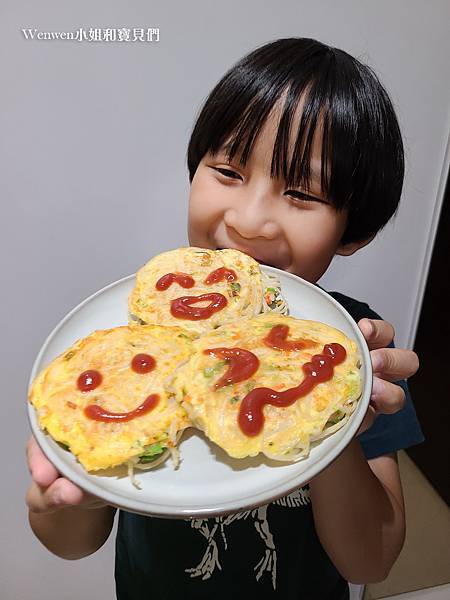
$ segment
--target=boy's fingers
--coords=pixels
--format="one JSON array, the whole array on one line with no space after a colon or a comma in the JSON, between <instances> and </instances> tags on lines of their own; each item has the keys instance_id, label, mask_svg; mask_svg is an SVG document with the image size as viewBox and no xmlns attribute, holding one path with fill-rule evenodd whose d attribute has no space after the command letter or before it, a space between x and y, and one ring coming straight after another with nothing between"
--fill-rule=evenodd
<instances>
[{"instance_id":1,"label":"boy's fingers","mask_svg":"<svg viewBox=\"0 0 450 600\"><path fill-rule=\"evenodd\" d=\"M405 394L403 389L399 386L393 383L379 379L380 378L374 376L371 400L366 414L356 435L359 435L370 428L379 414L393 414L402 409L405 403Z\"/></svg>"},{"instance_id":2,"label":"boy's fingers","mask_svg":"<svg viewBox=\"0 0 450 600\"><path fill-rule=\"evenodd\" d=\"M405 403L405 392L401 387L393 383L374 377L371 400L371 404L378 413L387 414L392 414L397 412L402 409Z\"/></svg>"},{"instance_id":3,"label":"boy's fingers","mask_svg":"<svg viewBox=\"0 0 450 600\"><path fill-rule=\"evenodd\" d=\"M384 320L380 320L364 318L359 321L358 325L365 338L370 350L373 350L379 348L384 348L390 344L394 338L395 331L392 325Z\"/></svg>"},{"instance_id":4,"label":"boy's fingers","mask_svg":"<svg viewBox=\"0 0 450 600\"><path fill-rule=\"evenodd\" d=\"M47 459L38 445L33 436L28 440L26 452L27 452L28 465L30 473L34 481L41 487L47 487L53 483L59 476L58 472L51 462Z\"/></svg>"},{"instance_id":5,"label":"boy's fingers","mask_svg":"<svg viewBox=\"0 0 450 600\"><path fill-rule=\"evenodd\" d=\"M372 364L374 373L380 378L390 381L396 381L410 377L415 374L419 367L419 360L417 354L410 350L395 348L381 348L371 351Z\"/></svg>"}]
</instances>

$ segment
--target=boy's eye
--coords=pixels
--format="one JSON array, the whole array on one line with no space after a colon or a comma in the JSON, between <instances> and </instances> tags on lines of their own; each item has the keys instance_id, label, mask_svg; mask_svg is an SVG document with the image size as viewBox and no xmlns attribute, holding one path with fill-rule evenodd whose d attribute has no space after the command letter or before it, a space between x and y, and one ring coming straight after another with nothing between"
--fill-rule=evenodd
<instances>
[{"instance_id":1,"label":"boy's eye","mask_svg":"<svg viewBox=\"0 0 450 600\"><path fill-rule=\"evenodd\" d=\"M290 196L295 199L307 202L315 202L326 203L325 200L316 197L296 190L289 190L285 192L285 195Z\"/></svg>"},{"instance_id":2,"label":"boy's eye","mask_svg":"<svg viewBox=\"0 0 450 600\"><path fill-rule=\"evenodd\" d=\"M213 169L225 176L232 179L242 179L241 176L237 173L231 170L222 168L213 167Z\"/></svg>"}]
</instances>

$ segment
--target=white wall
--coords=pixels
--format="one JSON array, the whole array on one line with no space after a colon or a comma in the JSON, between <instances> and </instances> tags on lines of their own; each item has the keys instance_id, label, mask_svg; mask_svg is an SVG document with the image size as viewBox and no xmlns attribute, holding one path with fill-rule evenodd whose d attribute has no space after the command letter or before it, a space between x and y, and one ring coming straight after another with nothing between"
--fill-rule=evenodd
<instances>
[{"instance_id":1,"label":"white wall","mask_svg":"<svg viewBox=\"0 0 450 600\"><path fill-rule=\"evenodd\" d=\"M448 28L450 5L446 0L315 1L262 2L257 0L218 2L111 1L33 2L3 0L0 6L1 105L0 122L2 226L2 356L1 449L4 477L1 496L0 595L3 600L77 600L81 597L103 600L113 598L113 540L94 557L72 563L53 558L35 541L28 528L23 497L29 480L24 461L24 447L28 432L25 409L26 388L30 366L45 336L68 310L99 287L132 272L155 253L184 244L188 181L185 160L186 146L195 115L208 92L231 64L257 45L279 37L312 36L352 52L375 68L394 99L405 137L408 159L403 203L395 223L387 227L378 240L353 258L339 260L324 281L327 286L369 301L373 307L396 325L399 344L411 343L433 229L449 129ZM72 30L81 27L160 27L161 40L158 44L87 43L25 40L20 29L33 26L44 31Z\"/></svg>"}]
</instances>

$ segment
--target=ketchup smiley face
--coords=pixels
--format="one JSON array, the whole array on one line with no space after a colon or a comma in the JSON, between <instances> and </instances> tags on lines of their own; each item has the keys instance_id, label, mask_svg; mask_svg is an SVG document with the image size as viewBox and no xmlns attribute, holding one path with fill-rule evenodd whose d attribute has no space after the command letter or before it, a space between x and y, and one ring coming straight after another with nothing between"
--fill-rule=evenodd
<instances>
[{"instance_id":1,"label":"ketchup smiley face","mask_svg":"<svg viewBox=\"0 0 450 600\"><path fill-rule=\"evenodd\" d=\"M159 394L150 394L144 401L133 410L125 412L113 412L97 404L89 404L84 409L85 416L90 419L107 423L116 422L125 422L146 414L153 410L157 405L160 399ZM129 364L132 371L141 376L151 372L156 366L156 361L151 355L144 353L139 353L134 356ZM89 392L99 387L103 380L101 373L95 370L89 370L82 373L77 380L77 386L80 391L85 392Z\"/></svg>"},{"instance_id":2,"label":"ketchup smiley face","mask_svg":"<svg viewBox=\"0 0 450 600\"><path fill-rule=\"evenodd\" d=\"M212 292L199 295L185 296L173 299L170 304L170 312L174 318L194 321L205 320L210 318L213 314L222 310L228 305L228 300L223 294L216 292ZM191 275L184 273L167 273L158 279L155 286L157 290L162 292L167 290L174 282L185 288L192 288L195 284L195 280ZM222 282L230 283L235 281L239 278L234 270L224 267L220 267L207 275L203 283L209 286ZM205 306L199 305L206 302L210 303Z\"/></svg>"}]
</instances>

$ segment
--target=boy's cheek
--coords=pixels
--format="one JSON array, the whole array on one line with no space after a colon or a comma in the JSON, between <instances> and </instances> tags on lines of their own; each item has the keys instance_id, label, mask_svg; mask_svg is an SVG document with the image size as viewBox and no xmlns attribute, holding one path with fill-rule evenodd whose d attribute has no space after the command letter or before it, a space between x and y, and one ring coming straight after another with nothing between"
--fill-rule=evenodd
<instances>
[{"instance_id":1,"label":"boy's cheek","mask_svg":"<svg viewBox=\"0 0 450 600\"><path fill-rule=\"evenodd\" d=\"M207 229L223 215L223 207L217 195L212 189L210 192L197 196L191 194L189 202L188 218L190 227L203 230Z\"/></svg>"},{"instance_id":2,"label":"boy's cheek","mask_svg":"<svg viewBox=\"0 0 450 600\"><path fill-rule=\"evenodd\" d=\"M190 206L188 214L188 235L190 244L194 246L207 247L208 221L204 217L199 210Z\"/></svg>"}]
</instances>

